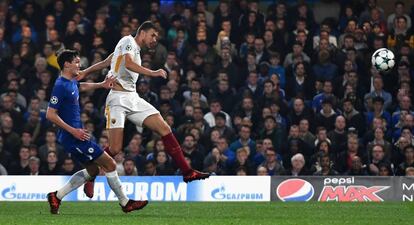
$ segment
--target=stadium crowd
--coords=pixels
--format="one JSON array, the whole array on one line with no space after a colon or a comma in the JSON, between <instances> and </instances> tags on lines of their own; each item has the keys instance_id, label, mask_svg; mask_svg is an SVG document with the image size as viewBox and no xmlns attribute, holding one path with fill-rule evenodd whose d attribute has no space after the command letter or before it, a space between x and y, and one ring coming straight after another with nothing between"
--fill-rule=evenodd
<instances>
[{"instance_id":1,"label":"stadium crowd","mask_svg":"<svg viewBox=\"0 0 414 225\"><path fill-rule=\"evenodd\" d=\"M136 89L141 97L156 106L181 142L186 158L195 169L219 175L368 175L376 176L414 175L414 110L412 106L414 72L413 67L414 34L411 28L414 17L414 6L396 0L391 14L385 15L382 7L375 0L357 1L313 1L313 5L300 1L278 1L274 4L243 0L233 1L219 0L214 8L206 1L178 1L163 9L158 1L94 1L85 0L73 1L55 0L43 6L32 0L2 0L0 7L0 175L71 175L81 167L63 149L56 139L57 128L45 119L45 115L54 81L60 75L55 53L64 48L77 49L81 54L82 69L105 59L111 53L120 37L133 34L144 20L151 20L159 29L159 43L153 49L141 49L142 65L152 69L164 68L168 73L168 79L141 76ZM164 150L163 142L157 136L146 129L127 123L124 140L124 151L115 157L119 175L172 175L180 173ZM108 146L108 140L104 113L107 90L81 91L80 98L82 124L102 147ZM379 73L371 64L371 55L377 48L387 47L395 53L397 61L395 68L389 73ZM102 81L108 70L88 76L89 81Z\"/></svg>"}]
</instances>

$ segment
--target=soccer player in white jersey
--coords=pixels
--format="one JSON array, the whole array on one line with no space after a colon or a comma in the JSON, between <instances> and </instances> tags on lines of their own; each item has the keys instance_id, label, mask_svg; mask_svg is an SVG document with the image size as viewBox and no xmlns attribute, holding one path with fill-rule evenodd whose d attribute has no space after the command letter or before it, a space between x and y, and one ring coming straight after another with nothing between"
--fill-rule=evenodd
<instances>
[{"instance_id":1,"label":"soccer player in white jersey","mask_svg":"<svg viewBox=\"0 0 414 225\"><path fill-rule=\"evenodd\" d=\"M89 74L107 67L111 66L109 74L116 77L116 81L113 88L107 96L105 112L106 118L106 126L109 131L109 140L110 148L106 150L112 156L117 155L122 149L123 134L125 119L129 120L138 126L145 126L156 132L161 136L165 146L166 151L173 159L182 172L184 181L187 182L208 178L209 174L200 172L192 169L185 159L182 150L171 129L161 116L158 110L139 96L136 92L136 83L140 73L152 77L161 77L166 78L167 74L163 69L155 70L151 70L141 66L141 60L140 53L141 47L153 47L156 45L158 33L153 23L149 21L145 21L138 29L135 37L129 35L122 38L117 44L113 53L103 61L93 65L86 69L79 72L78 79L82 79ZM91 182L86 185L91 186Z\"/></svg>"}]
</instances>

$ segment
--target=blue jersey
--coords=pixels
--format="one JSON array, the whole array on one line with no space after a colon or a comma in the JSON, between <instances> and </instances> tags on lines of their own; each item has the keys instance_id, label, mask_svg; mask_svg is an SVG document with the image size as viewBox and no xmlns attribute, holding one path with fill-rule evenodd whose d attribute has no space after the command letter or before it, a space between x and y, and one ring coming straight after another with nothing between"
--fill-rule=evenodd
<instances>
[{"instance_id":1,"label":"blue jersey","mask_svg":"<svg viewBox=\"0 0 414 225\"><path fill-rule=\"evenodd\" d=\"M61 76L57 78L54 86L49 103L49 107L56 109L59 116L64 122L71 126L75 128L82 128L82 124L80 118L79 93L79 83L75 80L69 80ZM63 129L59 129L58 136L58 142L64 143L73 142L75 138L69 133Z\"/></svg>"},{"instance_id":2,"label":"blue jersey","mask_svg":"<svg viewBox=\"0 0 414 225\"><path fill-rule=\"evenodd\" d=\"M49 107L56 109L59 117L66 123L74 128L82 128L82 124L80 118L79 91L79 83L75 80L69 80L61 76L56 80L49 103ZM58 134L58 140L63 146L66 152L70 153L74 156L81 162L85 162L92 161L99 157L103 152L101 148L94 142L90 141L81 141L75 138L74 136L63 129L59 129Z\"/></svg>"}]
</instances>

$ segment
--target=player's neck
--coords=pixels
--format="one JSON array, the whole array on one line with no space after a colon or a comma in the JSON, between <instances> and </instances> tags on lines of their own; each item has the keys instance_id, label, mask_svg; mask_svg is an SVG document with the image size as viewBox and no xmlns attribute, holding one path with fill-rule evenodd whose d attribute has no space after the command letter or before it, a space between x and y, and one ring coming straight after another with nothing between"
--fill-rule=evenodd
<instances>
[{"instance_id":1,"label":"player's neck","mask_svg":"<svg viewBox=\"0 0 414 225\"><path fill-rule=\"evenodd\" d=\"M62 71L61 74L61 76L69 80L72 80L74 78L71 74L66 71Z\"/></svg>"},{"instance_id":2,"label":"player's neck","mask_svg":"<svg viewBox=\"0 0 414 225\"><path fill-rule=\"evenodd\" d=\"M139 36L137 36L133 39L135 39L135 41L140 48L141 48L142 45L143 47L143 39L140 39Z\"/></svg>"}]
</instances>

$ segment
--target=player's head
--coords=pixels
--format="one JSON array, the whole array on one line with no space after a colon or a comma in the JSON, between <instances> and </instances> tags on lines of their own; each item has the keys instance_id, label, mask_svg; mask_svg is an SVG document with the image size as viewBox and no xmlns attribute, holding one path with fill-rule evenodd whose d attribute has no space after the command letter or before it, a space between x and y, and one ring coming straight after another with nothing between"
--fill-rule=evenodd
<instances>
[{"instance_id":1,"label":"player's head","mask_svg":"<svg viewBox=\"0 0 414 225\"><path fill-rule=\"evenodd\" d=\"M58 63L62 72L65 71L69 72L72 75L76 75L79 70L80 66L80 60L78 51L66 49L58 53L57 60Z\"/></svg>"},{"instance_id":2,"label":"player's head","mask_svg":"<svg viewBox=\"0 0 414 225\"><path fill-rule=\"evenodd\" d=\"M141 24L137 31L137 36L142 40L144 45L146 45L146 47L155 47L156 41L157 43L157 38L158 34L156 26L150 21L145 21L145 22Z\"/></svg>"}]
</instances>

